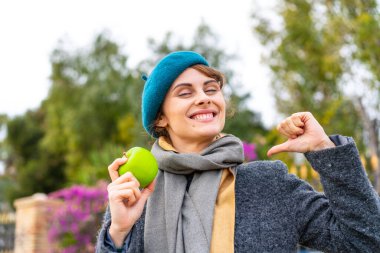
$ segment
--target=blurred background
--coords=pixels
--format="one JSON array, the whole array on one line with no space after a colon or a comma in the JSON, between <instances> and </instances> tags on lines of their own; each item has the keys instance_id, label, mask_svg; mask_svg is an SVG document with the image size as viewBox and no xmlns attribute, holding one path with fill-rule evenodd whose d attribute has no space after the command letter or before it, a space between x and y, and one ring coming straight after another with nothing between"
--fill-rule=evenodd
<instances>
[{"instance_id":1,"label":"blurred background","mask_svg":"<svg viewBox=\"0 0 380 253\"><path fill-rule=\"evenodd\" d=\"M379 1L333 0L270 0L264 1L245 0L237 1L195 0L190 2L170 0L153 1L143 0L131 2L118 0L44 1L15 0L0 3L0 29L3 33L0 46L0 252L26 252L27 243L17 242L15 203L39 196L38 200L59 202L60 211L51 211L44 234L49 245L55 245L51 252L92 252L96 234L107 201L106 186L109 181L107 167L109 163L133 146L150 147L153 141L142 128L140 111L141 93L143 86L142 74L149 74L154 64L167 53L176 50L194 50L204 55L212 65L226 74L228 83L224 91L232 113L223 131L234 134L243 140L246 160L268 159L265 154L270 147L285 140L277 134L275 127L283 118L297 111L311 111L324 128L327 134L340 134L354 137L369 177L376 190L380 193L380 46L380 30ZM323 191L318 175L300 154L282 154L272 157L286 162L290 172L311 183L318 191Z\"/></svg>"}]
</instances>

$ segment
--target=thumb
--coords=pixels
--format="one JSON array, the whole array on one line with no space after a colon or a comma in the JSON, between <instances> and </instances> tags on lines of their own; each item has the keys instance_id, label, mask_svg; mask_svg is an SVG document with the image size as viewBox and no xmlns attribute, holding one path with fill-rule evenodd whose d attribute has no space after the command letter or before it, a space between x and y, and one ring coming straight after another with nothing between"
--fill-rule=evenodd
<instances>
[{"instance_id":1,"label":"thumb","mask_svg":"<svg viewBox=\"0 0 380 253\"><path fill-rule=\"evenodd\" d=\"M267 155L269 157L275 154L278 154L279 153L288 151L289 147L289 145L288 141L284 142L284 143L274 146L268 150Z\"/></svg>"},{"instance_id":2,"label":"thumb","mask_svg":"<svg viewBox=\"0 0 380 253\"><path fill-rule=\"evenodd\" d=\"M152 181L147 187L142 190L141 198L143 201L144 204L145 202L148 198L154 191L154 190L156 183L156 179Z\"/></svg>"}]
</instances>

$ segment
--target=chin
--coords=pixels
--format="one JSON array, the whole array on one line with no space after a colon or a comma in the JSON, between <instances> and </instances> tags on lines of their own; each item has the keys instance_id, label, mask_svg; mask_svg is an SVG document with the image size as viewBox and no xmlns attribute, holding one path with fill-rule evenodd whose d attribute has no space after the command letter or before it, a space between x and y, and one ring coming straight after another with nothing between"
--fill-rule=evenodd
<instances>
[{"instance_id":1,"label":"chin","mask_svg":"<svg viewBox=\"0 0 380 253\"><path fill-rule=\"evenodd\" d=\"M198 130L196 135L204 137L214 138L217 135L221 133L222 129L218 128L216 129L203 129L205 130L200 129Z\"/></svg>"}]
</instances>

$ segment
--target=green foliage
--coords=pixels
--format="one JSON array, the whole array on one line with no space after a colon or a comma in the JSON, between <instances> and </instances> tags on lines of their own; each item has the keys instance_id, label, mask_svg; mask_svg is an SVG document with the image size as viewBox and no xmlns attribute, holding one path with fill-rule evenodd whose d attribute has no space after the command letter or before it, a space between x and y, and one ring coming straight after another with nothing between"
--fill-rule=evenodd
<instances>
[{"instance_id":1,"label":"green foliage","mask_svg":"<svg viewBox=\"0 0 380 253\"><path fill-rule=\"evenodd\" d=\"M256 21L255 33L270 51L264 58L265 63L269 65L273 74L272 86L275 96L278 111L286 115L299 111L311 111L325 128L327 133L339 133L354 136L358 142L363 143L361 118L355 107L354 100L346 91L344 79L347 74L347 59L342 52L347 45L347 36L349 32L349 26L343 24L347 21L343 10L336 7L342 7L343 1L317 1L295 0L283 0L279 6L277 13L281 18L283 23L282 27L275 29L269 21L257 15L253 16Z\"/></svg>"},{"instance_id":2,"label":"green foliage","mask_svg":"<svg viewBox=\"0 0 380 253\"><path fill-rule=\"evenodd\" d=\"M47 98L43 101L38 109L12 119L0 118L0 122L7 122L7 134L5 142L1 147L6 156L7 178L15 184L9 190L10 199L39 192L48 193L67 185L78 184L93 185L100 179L109 179L107 167L114 159L121 156L123 152L134 146L150 147L153 139L146 134L142 126L140 109L143 84L140 73L147 73L159 58L171 51L178 50L195 50L205 55L212 65L225 73L228 80L233 80L233 72L226 63L233 58L217 46L218 38L206 24L202 23L195 32L191 45L187 46L181 43L174 43L172 34L168 33L160 42L150 40L149 45L152 56L142 62L134 69L127 67L128 56L123 53L119 44L109 39L107 32L97 36L90 47L74 50L65 49L65 43L58 45L51 55L51 85ZM235 134L251 143L255 134L264 132L259 115L248 109L245 103L249 96L245 94L239 95L236 91L240 86L230 81L225 90L228 102L234 106L235 114L227 123L225 131Z\"/></svg>"},{"instance_id":3,"label":"green foliage","mask_svg":"<svg viewBox=\"0 0 380 253\"><path fill-rule=\"evenodd\" d=\"M133 71L127 68L127 56L122 53L119 45L109 40L106 35L102 34L96 38L92 47L88 50L79 51L72 54L59 48L54 51L51 58L53 72L51 77L52 85L48 98L44 103L47 112L46 119L46 135L42 141L44 146L64 153L67 162L66 171L70 181L88 184L94 183L94 177L89 175L98 175L98 170L104 170L105 165L93 164L94 153L109 152L109 148L119 146L142 145L144 137L135 133L140 124L135 123L139 114L140 101L135 95L142 85L142 81L133 75ZM121 152L113 154L113 158L122 154ZM130 119L128 125L124 124L126 118Z\"/></svg>"},{"instance_id":4,"label":"green foliage","mask_svg":"<svg viewBox=\"0 0 380 253\"><path fill-rule=\"evenodd\" d=\"M107 39L105 34L101 34L96 38L92 47L88 50L69 52L59 46L51 55L52 70L51 79L52 83L48 96L37 110L28 112L23 115L8 120L6 130L6 138L1 147L7 171L6 178L14 183L8 188L6 193L9 200L39 192L50 192L73 183L93 184L101 178L108 178L107 165L131 145L143 145L147 137L138 133L139 123L131 122L130 118L137 122L136 118L139 113L139 102L135 95L142 85L140 78L134 77L126 66L127 57L120 52L119 45ZM129 125L124 124L127 117Z\"/></svg>"},{"instance_id":5,"label":"green foliage","mask_svg":"<svg viewBox=\"0 0 380 253\"><path fill-rule=\"evenodd\" d=\"M17 198L29 195L35 192L49 192L63 186L65 179L64 171L65 160L57 153L52 152L39 145L44 136L44 131L43 126L45 115L44 110L37 110L35 111L28 111L25 115L16 117L8 121L7 126L7 134L5 144L9 149L7 153L6 162L7 170L8 174L7 179L12 179L14 182L6 191L7 198L11 201ZM17 167L17 172L11 170Z\"/></svg>"},{"instance_id":6,"label":"green foliage","mask_svg":"<svg viewBox=\"0 0 380 253\"><path fill-rule=\"evenodd\" d=\"M344 135L353 136L363 154L380 157L379 139L380 133L379 125L380 119L380 51L378 35L380 31L380 20L378 1L334 0L320 0L316 1L300 0L284 0L279 2L274 12L281 22L275 23L259 14L252 14L255 22L254 31L267 50L262 60L272 69L272 85L278 111L285 115L300 111L311 111L328 134L338 133Z\"/></svg>"},{"instance_id":7,"label":"green foliage","mask_svg":"<svg viewBox=\"0 0 380 253\"><path fill-rule=\"evenodd\" d=\"M251 97L247 94L240 96L234 93L229 96L228 105L230 107L229 111L229 115L227 115L225 127L224 132L233 134L244 140L256 143L258 139L266 134L267 130L264 128L259 114L247 108L245 102ZM257 153L260 158L264 158L267 156L262 156L261 153Z\"/></svg>"},{"instance_id":8,"label":"green foliage","mask_svg":"<svg viewBox=\"0 0 380 253\"><path fill-rule=\"evenodd\" d=\"M13 181L7 176L2 175L1 177L0 175L0 192L3 194L0 194L0 212L2 212L10 207L11 207L11 203L9 202L8 195L8 189L12 188L12 185Z\"/></svg>"},{"instance_id":9,"label":"green foliage","mask_svg":"<svg viewBox=\"0 0 380 253\"><path fill-rule=\"evenodd\" d=\"M7 129L8 129L7 136L7 140L12 142L13 148L13 152L18 155L25 160L31 160L37 158L38 154L36 151L38 147L39 140L43 137L43 133L42 124L44 116L42 112L36 112L28 111L25 116L20 116L13 119L8 122ZM19 160L20 164L23 160Z\"/></svg>"}]
</instances>

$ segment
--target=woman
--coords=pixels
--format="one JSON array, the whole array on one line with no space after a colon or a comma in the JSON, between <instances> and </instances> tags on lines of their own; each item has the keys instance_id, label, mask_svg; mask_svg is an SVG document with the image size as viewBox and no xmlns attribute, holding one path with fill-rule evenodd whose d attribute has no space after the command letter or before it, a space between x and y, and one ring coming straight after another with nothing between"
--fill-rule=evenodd
<instances>
[{"instance_id":1,"label":"woman","mask_svg":"<svg viewBox=\"0 0 380 253\"><path fill-rule=\"evenodd\" d=\"M116 159L108 168L112 183L108 186L109 208L106 213L103 225L98 237L97 252L284 252L295 252L298 244L328 252L380 252L380 202L378 194L373 190L361 164L353 138L338 136L327 137L323 129L310 113L304 112L294 114L279 125L279 132L289 138L287 142L269 149L268 156L281 152L302 152L321 177L325 194L315 192L309 184L288 173L285 165L279 161L260 161L243 164L243 153L240 139L222 132L225 122L226 106L222 91L224 79L221 73L209 67L207 61L200 55L194 52L181 51L169 54L160 61L146 80L142 100L143 125L147 132L157 139L152 148L152 152L158 161L160 170L155 181L146 188L140 191L138 182L130 172L118 177L117 169L128 159Z\"/></svg>"}]
</instances>

